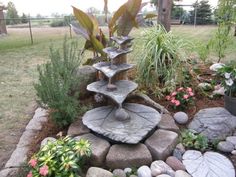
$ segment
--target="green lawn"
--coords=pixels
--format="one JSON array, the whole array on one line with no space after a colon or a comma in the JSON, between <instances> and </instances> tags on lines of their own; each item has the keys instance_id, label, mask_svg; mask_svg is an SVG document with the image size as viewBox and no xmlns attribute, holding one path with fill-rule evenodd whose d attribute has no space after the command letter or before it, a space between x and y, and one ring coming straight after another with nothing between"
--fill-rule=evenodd
<instances>
[{"instance_id":1,"label":"green lawn","mask_svg":"<svg viewBox=\"0 0 236 177\"><path fill-rule=\"evenodd\" d=\"M62 46L63 39L66 34L69 36L69 28L33 28L34 45L30 44L29 30L24 28L16 29L10 28L12 29L8 29L9 35L5 37L0 38L0 92L1 90L0 99L0 127L1 131L0 138L0 163L9 156L17 142L19 137L30 118L26 113L27 108L32 105L35 98L35 92L33 88L33 83L37 81L37 73L36 69L38 64L42 64L48 60L49 46L60 47ZM172 29L173 33L178 35L193 42L197 42L206 43L213 33L216 27L208 26L201 26L195 28L191 26L174 26ZM137 58L137 54L140 49L142 42L140 35L143 29L133 30L134 31L130 34L135 37L134 52L128 56L133 62ZM236 59L236 39L227 51L227 55L226 59ZM84 43L83 39L79 38L79 46L82 47ZM210 59L216 59L215 55L211 55Z\"/></svg>"}]
</instances>

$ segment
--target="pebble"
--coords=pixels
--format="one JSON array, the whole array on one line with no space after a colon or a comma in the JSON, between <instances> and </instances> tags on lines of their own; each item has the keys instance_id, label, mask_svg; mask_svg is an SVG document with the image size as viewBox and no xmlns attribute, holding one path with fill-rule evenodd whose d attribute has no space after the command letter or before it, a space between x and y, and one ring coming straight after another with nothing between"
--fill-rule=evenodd
<instances>
[{"instance_id":1,"label":"pebble","mask_svg":"<svg viewBox=\"0 0 236 177\"><path fill-rule=\"evenodd\" d=\"M151 172L152 176L157 176L161 174L167 174L171 176L174 176L174 172L172 168L163 161L162 160L159 160L152 162L151 167Z\"/></svg>"},{"instance_id":2,"label":"pebble","mask_svg":"<svg viewBox=\"0 0 236 177\"><path fill-rule=\"evenodd\" d=\"M139 176L133 175L128 176L131 177L137 177Z\"/></svg>"},{"instance_id":3,"label":"pebble","mask_svg":"<svg viewBox=\"0 0 236 177\"><path fill-rule=\"evenodd\" d=\"M236 136L230 136L226 138L226 141L232 143L235 147L236 143Z\"/></svg>"},{"instance_id":4,"label":"pebble","mask_svg":"<svg viewBox=\"0 0 236 177\"><path fill-rule=\"evenodd\" d=\"M114 170L113 171L113 175L117 177L126 177L126 173L121 169L116 169Z\"/></svg>"},{"instance_id":5,"label":"pebble","mask_svg":"<svg viewBox=\"0 0 236 177\"><path fill-rule=\"evenodd\" d=\"M198 87L201 89L205 90L203 91L208 91L212 89L212 88L211 84L207 83L199 83Z\"/></svg>"},{"instance_id":6,"label":"pebble","mask_svg":"<svg viewBox=\"0 0 236 177\"><path fill-rule=\"evenodd\" d=\"M175 177L191 177L187 172L180 170L179 170L175 172Z\"/></svg>"},{"instance_id":7,"label":"pebble","mask_svg":"<svg viewBox=\"0 0 236 177\"><path fill-rule=\"evenodd\" d=\"M141 166L137 171L138 177L152 177L151 170L148 166Z\"/></svg>"},{"instance_id":8,"label":"pebble","mask_svg":"<svg viewBox=\"0 0 236 177\"><path fill-rule=\"evenodd\" d=\"M186 150L183 144L181 143L180 143L176 145L176 149L180 150L182 153L185 153Z\"/></svg>"},{"instance_id":9,"label":"pebble","mask_svg":"<svg viewBox=\"0 0 236 177\"><path fill-rule=\"evenodd\" d=\"M231 143L227 141L223 141L219 142L219 144L217 145L217 149L220 151L225 152L232 152L234 149L234 145Z\"/></svg>"},{"instance_id":10,"label":"pebble","mask_svg":"<svg viewBox=\"0 0 236 177\"><path fill-rule=\"evenodd\" d=\"M236 155L236 150L234 150L230 153L233 155Z\"/></svg>"},{"instance_id":11,"label":"pebble","mask_svg":"<svg viewBox=\"0 0 236 177\"><path fill-rule=\"evenodd\" d=\"M215 63L211 65L209 69L213 71L216 71L223 67L225 64L221 63Z\"/></svg>"},{"instance_id":12,"label":"pebble","mask_svg":"<svg viewBox=\"0 0 236 177\"><path fill-rule=\"evenodd\" d=\"M176 149L178 148L174 149L173 154L173 156L177 158L178 160L182 161L182 157L183 153L178 149Z\"/></svg>"},{"instance_id":13,"label":"pebble","mask_svg":"<svg viewBox=\"0 0 236 177\"><path fill-rule=\"evenodd\" d=\"M56 139L52 137L48 137L44 139L41 143L41 147L42 147L48 143L49 141L54 142L56 141Z\"/></svg>"},{"instance_id":14,"label":"pebble","mask_svg":"<svg viewBox=\"0 0 236 177\"><path fill-rule=\"evenodd\" d=\"M166 164L170 166L172 169L176 171L177 170L185 170L185 167L180 160L179 160L175 157L173 156L171 156L166 159Z\"/></svg>"},{"instance_id":15,"label":"pebble","mask_svg":"<svg viewBox=\"0 0 236 177\"><path fill-rule=\"evenodd\" d=\"M158 175L157 177L172 177L170 175L164 174L160 174L162 175Z\"/></svg>"},{"instance_id":16,"label":"pebble","mask_svg":"<svg viewBox=\"0 0 236 177\"><path fill-rule=\"evenodd\" d=\"M174 118L177 123L182 124L186 124L188 121L188 115L184 112L178 112L174 114Z\"/></svg>"},{"instance_id":17,"label":"pebble","mask_svg":"<svg viewBox=\"0 0 236 177\"><path fill-rule=\"evenodd\" d=\"M130 168L125 168L124 171L126 173L131 173L132 171L132 169Z\"/></svg>"}]
</instances>

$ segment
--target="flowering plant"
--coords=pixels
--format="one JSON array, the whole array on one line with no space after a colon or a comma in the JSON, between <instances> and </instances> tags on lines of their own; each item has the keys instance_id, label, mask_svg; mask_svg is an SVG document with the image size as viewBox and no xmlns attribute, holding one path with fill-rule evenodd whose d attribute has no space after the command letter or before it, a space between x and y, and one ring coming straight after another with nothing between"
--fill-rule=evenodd
<instances>
[{"instance_id":1,"label":"flowering plant","mask_svg":"<svg viewBox=\"0 0 236 177\"><path fill-rule=\"evenodd\" d=\"M175 91L171 93L172 94L166 96L166 100L170 101L170 102L174 109L178 109L181 110L186 109L189 103L192 103L194 95L192 88L189 87L185 88L181 87L179 88Z\"/></svg>"},{"instance_id":2,"label":"flowering plant","mask_svg":"<svg viewBox=\"0 0 236 177\"><path fill-rule=\"evenodd\" d=\"M225 65L218 70L217 73L221 75L224 79L223 78L222 84L225 90L225 94L229 96L236 97L236 62L230 62L229 64Z\"/></svg>"},{"instance_id":3,"label":"flowering plant","mask_svg":"<svg viewBox=\"0 0 236 177\"><path fill-rule=\"evenodd\" d=\"M27 177L45 177L43 176L52 177L79 177L79 173L83 164L84 160L91 155L91 151L90 144L87 140L80 139L79 141L71 138L67 136L58 140L54 142L50 141L39 150L40 151L33 156L28 163L30 168L30 170Z\"/></svg>"}]
</instances>

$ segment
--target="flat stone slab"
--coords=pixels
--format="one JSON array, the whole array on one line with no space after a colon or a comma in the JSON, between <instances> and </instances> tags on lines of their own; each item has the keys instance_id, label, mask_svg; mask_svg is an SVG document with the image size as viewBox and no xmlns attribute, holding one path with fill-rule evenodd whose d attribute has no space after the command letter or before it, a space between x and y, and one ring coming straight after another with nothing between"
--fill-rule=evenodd
<instances>
[{"instance_id":1,"label":"flat stone slab","mask_svg":"<svg viewBox=\"0 0 236 177\"><path fill-rule=\"evenodd\" d=\"M179 128L176 124L173 117L171 115L167 114L163 114L161 118L161 120L158 125L158 128L162 129L167 130L173 131L179 134L180 133L180 129Z\"/></svg>"},{"instance_id":2,"label":"flat stone slab","mask_svg":"<svg viewBox=\"0 0 236 177\"><path fill-rule=\"evenodd\" d=\"M90 160L90 164L94 166L102 166L104 165L106 156L109 150L110 146L109 142L94 135L90 133L88 134L86 134L73 138L77 140L84 139L88 140L91 144L92 155L91 156L89 160Z\"/></svg>"},{"instance_id":3,"label":"flat stone slab","mask_svg":"<svg viewBox=\"0 0 236 177\"><path fill-rule=\"evenodd\" d=\"M232 135L236 127L236 116L231 115L225 108L220 107L217 107L213 108L209 108L201 110L194 116L193 121L189 124L188 128L197 131L198 133L202 133L203 135L207 136L209 140L213 140L215 139L220 140L224 140L227 136Z\"/></svg>"},{"instance_id":4,"label":"flat stone slab","mask_svg":"<svg viewBox=\"0 0 236 177\"><path fill-rule=\"evenodd\" d=\"M145 144L150 151L154 160L165 160L168 156L172 155L171 154L178 142L178 134L174 132L170 131L164 130L159 129L150 137L145 141Z\"/></svg>"},{"instance_id":5,"label":"flat stone slab","mask_svg":"<svg viewBox=\"0 0 236 177\"><path fill-rule=\"evenodd\" d=\"M130 48L124 49L120 49L116 47L106 47L108 48L104 48L103 51L107 54L110 59L114 59L122 55L132 52L132 49Z\"/></svg>"},{"instance_id":6,"label":"flat stone slab","mask_svg":"<svg viewBox=\"0 0 236 177\"><path fill-rule=\"evenodd\" d=\"M83 124L82 119L79 118L79 119L72 123L69 127L67 133L67 135L74 136L76 136L84 134L90 133L90 130Z\"/></svg>"},{"instance_id":7,"label":"flat stone slab","mask_svg":"<svg viewBox=\"0 0 236 177\"><path fill-rule=\"evenodd\" d=\"M136 145L119 144L113 145L110 149L106 158L106 166L110 169L123 169L127 167L139 167L143 165L150 165L152 161L152 157L149 151L145 145L140 143Z\"/></svg>"},{"instance_id":8,"label":"flat stone slab","mask_svg":"<svg viewBox=\"0 0 236 177\"><path fill-rule=\"evenodd\" d=\"M125 80L121 80L116 82L113 84L117 86L117 89L113 91L111 91L107 90L107 88L108 82L104 81L99 81L92 83L87 86L87 90L94 92L99 93L103 95L107 96L111 99L115 101L118 105L121 105L124 101L128 95L129 94L135 90L138 86L137 84L131 81Z\"/></svg>"},{"instance_id":9,"label":"flat stone slab","mask_svg":"<svg viewBox=\"0 0 236 177\"><path fill-rule=\"evenodd\" d=\"M203 154L199 151L193 150L187 150L183 156L183 163L185 166L188 172L189 173L194 177L235 177L235 170L230 160L224 156L218 153L214 152L206 152L206 153L202 155Z\"/></svg>"},{"instance_id":10,"label":"flat stone slab","mask_svg":"<svg viewBox=\"0 0 236 177\"><path fill-rule=\"evenodd\" d=\"M131 42L134 38L129 36L112 36L111 39L116 42L116 43L120 45Z\"/></svg>"},{"instance_id":11,"label":"flat stone slab","mask_svg":"<svg viewBox=\"0 0 236 177\"><path fill-rule=\"evenodd\" d=\"M162 115L154 109L150 107L139 104L130 103L126 103L123 107L130 117L130 119L125 121L120 121L115 118L115 113L118 108L111 106L105 106L93 109L89 111L84 115L82 119L84 124L90 129L97 133L107 137L114 141L126 143L131 144L136 144L140 142L150 131L156 127L160 120Z\"/></svg>"},{"instance_id":12,"label":"flat stone slab","mask_svg":"<svg viewBox=\"0 0 236 177\"><path fill-rule=\"evenodd\" d=\"M111 63L107 62L100 62L95 64L94 63L93 67L98 70L102 72L109 78L111 78L117 74L121 72L126 71L132 68L135 65L130 64L122 63L124 64L119 64L111 65Z\"/></svg>"}]
</instances>

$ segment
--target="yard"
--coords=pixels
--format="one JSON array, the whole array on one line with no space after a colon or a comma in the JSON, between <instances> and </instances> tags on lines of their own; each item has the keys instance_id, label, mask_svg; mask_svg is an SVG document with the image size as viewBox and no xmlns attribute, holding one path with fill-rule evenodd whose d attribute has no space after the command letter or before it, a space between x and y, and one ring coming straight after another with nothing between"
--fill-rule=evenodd
<instances>
[{"instance_id":1,"label":"yard","mask_svg":"<svg viewBox=\"0 0 236 177\"><path fill-rule=\"evenodd\" d=\"M30 45L30 38L28 29L23 28L19 29L10 28L8 31L9 35L5 37L0 37L0 88L1 92L0 97L0 127L1 131L0 138L0 167L2 167L12 152L19 139L19 138L31 116L29 112L35 105L36 98L33 83L37 81L37 65L44 63L48 60L49 48L52 44L56 48L61 47L62 42L65 35L69 36L69 28L33 28L34 45ZM213 33L216 28L215 26L198 26L195 28L192 26L173 26L172 29L173 33L176 34L193 42L206 43ZM128 58L135 63L136 54L142 42L139 37L143 29L139 29L137 30L133 30L131 36L138 37L134 40L137 42L134 46L134 51ZM225 60L236 59L235 51L236 45L236 39L227 51L227 55ZM83 38L78 38L81 49L84 43ZM209 58L213 61L217 59L216 55L211 54Z\"/></svg>"}]
</instances>

